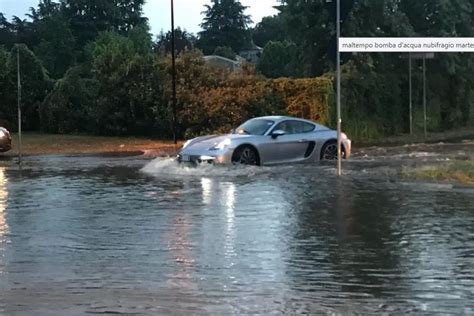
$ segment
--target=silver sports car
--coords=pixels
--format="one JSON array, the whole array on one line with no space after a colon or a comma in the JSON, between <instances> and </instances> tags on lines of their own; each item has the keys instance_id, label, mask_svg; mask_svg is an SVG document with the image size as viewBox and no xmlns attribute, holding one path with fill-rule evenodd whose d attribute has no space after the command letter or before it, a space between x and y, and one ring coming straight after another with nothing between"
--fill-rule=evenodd
<instances>
[{"instance_id":1,"label":"silver sports car","mask_svg":"<svg viewBox=\"0 0 474 316\"><path fill-rule=\"evenodd\" d=\"M12 142L10 133L9 132L7 129L0 126L0 153L8 151L11 149Z\"/></svg>"},{"instance_id":2,"label":"silver sports car","mask_svg":"<svg viewBox=\"0 0 474 316\"><path fill-rule=\"evenodd\" d=\"M267 116L250 119L229 134L223 135L215 135L198 137L185 142L177 157L179 162L193 162L236 163L254 165L268 165L281 163L304 162L312 162L320 160L330 160L337 159L337 132L324 126L308 120L285 116ZM342 135L342 153L344 158L349 158L351 151L351 142L343 132Z\"/></svg>"}]
</instances>

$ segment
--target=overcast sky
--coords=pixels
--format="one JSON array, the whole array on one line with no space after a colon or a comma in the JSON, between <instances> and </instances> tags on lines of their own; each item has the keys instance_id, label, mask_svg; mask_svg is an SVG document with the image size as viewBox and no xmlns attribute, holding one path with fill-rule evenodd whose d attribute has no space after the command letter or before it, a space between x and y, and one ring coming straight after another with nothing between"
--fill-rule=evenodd
<instances>
[{"instance_id":1,"label":"overcast sky","mask_svg":"<svg viewBox=\"0 0 474 316\"><path fill-rule=\"evenodd\" d=\"M201 30L199 25L202 21L203 15L200 14L204 9L203 5L211 3L211 0L174 0L175 10L175 25L185 29L190 32L196 33ZM162 30L166 31L170 29L170 0L147 0L144 10L145 14L149 19L153 34L157 34ZM245 13L252 15L252 20L256 23L260 22L263 16L273 15L278 12L271 7L278 5L277 0L241 0L242 5L249 7ZM29 7L36 7L40 0L0 0L0 12L2 12L10 19L14 14L22 18L28 11Z\"/></svg>"}]
</instances>

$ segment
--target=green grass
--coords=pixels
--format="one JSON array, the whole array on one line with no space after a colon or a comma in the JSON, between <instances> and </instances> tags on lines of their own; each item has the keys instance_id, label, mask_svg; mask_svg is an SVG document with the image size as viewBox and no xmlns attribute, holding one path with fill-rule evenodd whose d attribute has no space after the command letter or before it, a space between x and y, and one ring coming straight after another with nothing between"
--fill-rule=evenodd
<instances>
[{"instance_id":1,"label":"green grass","mask_svg":"<svg viewBox=\"0 0 474 316\"><path fill-rule=\"evenodd\" d=\"M401 173L406 177L414 179L422 179L435 181L458 182L469 184L474 184L474 156L470 160L464 161L459 161L447 163L436 165L425 166L417 168L410 170L405 170Z\"/></svg>"}]
</instances>

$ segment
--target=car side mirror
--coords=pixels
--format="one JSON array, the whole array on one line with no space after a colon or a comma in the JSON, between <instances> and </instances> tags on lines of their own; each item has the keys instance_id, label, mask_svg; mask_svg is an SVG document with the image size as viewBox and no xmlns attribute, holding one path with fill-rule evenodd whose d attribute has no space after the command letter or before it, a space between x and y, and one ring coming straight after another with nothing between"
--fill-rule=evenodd
<instances>
[{"instance_id":1,"label":"car side mirror","mask_svg":"<svg viewBox=\"0 0 474 316\"><path fill-rule=\"evenodd\" d=\"M236 133L236 129L231 129L230 132L230 134L235 134Z\"/></svg>"},{"instance_id":2,"label":"car side mirror","mask_svg":"<svg viewBox=\"0 0 474 316\"><path fill-rule=\"evenodd\" d=\"M281 130L276 130L271 133L271 137L274 139L279 138L277 137L281 136L285 135L285 131Z\"/></svg>"}]
</instances>

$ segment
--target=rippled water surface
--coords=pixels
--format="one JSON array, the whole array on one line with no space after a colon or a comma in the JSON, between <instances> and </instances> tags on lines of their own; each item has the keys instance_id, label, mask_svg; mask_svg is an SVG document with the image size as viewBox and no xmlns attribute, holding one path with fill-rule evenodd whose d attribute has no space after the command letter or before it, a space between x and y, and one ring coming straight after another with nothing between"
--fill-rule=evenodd
<instances>
[{"instance_id":1,"label":"rippled water surface","mask_svg":"<svg viewBox=\"0 0 474 316\"><path fill-rule=\"evenodd\" d=\"M90 313L183 314L362 313L474 313L474 190L418 183L404 183L381 172L369 172L383 167L386 162L365 160L348 162L344 178L338 179L331 164L303 165L257 168L245 167L179 167L170 159L151 159L146 157L78 156L28 157L21 173L13 161L0 161L0 314L77 314Z\"/></svg>"}]
</instances>

